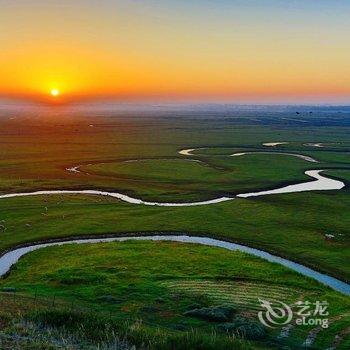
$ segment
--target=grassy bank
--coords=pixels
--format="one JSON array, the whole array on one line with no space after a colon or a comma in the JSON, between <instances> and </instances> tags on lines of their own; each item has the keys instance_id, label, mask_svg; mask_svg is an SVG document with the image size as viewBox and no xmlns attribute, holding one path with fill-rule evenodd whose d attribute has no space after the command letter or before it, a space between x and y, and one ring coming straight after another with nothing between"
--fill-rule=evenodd
<instances>
[{"instance_id":1,"label":"grassy bank","mask_svg":"<svg viewBox=\"0 0 350 350\"><path fill-rule=\"evenodd\" d=\"M92 312L108 314L120 323L137 321L151 330L149 334L160 328L166 341L177 334L178 337L192 330L208 336L214 331L218 334L218 345L225 334L220 325L226 322L236 322L242 318L251 323L256 333L257 312L260 308L258 298L279 300L292 304L301 299L313 302L320 300L329 302L329 318L341 318L341 325L349 321L350 304L348 298L285 268L239 252L231 252L217 248L166 242L135 242L131 242L63 246L42 249L23 257L5 280L1 282L2 287L15 288L18 292L46 297L54 296L59 300L74 301L75 306L89 307ZM308 326L295 328L288 338L281 343L277 340L280 330L264 330L264 335L255 336L249 333L246 337L257 346L269 344L274 347L285 345L301 345L313 327ZM214 319L214 314L197 316L191 310L203 308L213 308L221 306L233 307L226 319ZM326 347L328 341L335 336L335 330L323 330L317 346Z\"/></svg>"}]
</instances>

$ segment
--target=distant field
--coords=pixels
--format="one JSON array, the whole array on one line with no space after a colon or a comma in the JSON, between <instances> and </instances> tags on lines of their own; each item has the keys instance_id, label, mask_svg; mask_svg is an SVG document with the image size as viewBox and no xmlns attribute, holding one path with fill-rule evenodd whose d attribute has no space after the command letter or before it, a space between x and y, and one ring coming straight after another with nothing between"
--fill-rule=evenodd
<instances>
[{"instance_id":1,"label":"distant field","mask_svg":"<svg viewBox=\"0 0 350 350\"><path fill-rule=\"evenodd\" d=\"M68 117L63 115L56 117L20 118L12 119L0 118L0 192L12 192L46 188L102 188L119 190L142 195L152 199L162 195L166 198L209 198L218 192L233 192L260 187L267 188L287 182L304 180L303 170L319 166L348 167L350 146L347 127L332 127L268 125L242 125L242 120L238 124L227 118L199 118L189 116L185 118L161 118L139 117L132 118L114 117ZM175 167L169 164L168 170L163 166L163 174L147 173L150 169L141 165L130 165L129 169L119 169L123 161L139 159L155 159L149 161L158 163L159 159L187 158L178 154L182 148L209 147L201 152L198 158L208 164L211 173L215 172L216 176L209 176L203 168L182 164ZM305 162L299 159L275 155L252 155L242 158L230 158L225 155L246 150L294 152L310 155L324 162L319 165ZM71 173L65 169L77 165L85 165L94 163L91 175ZM262 147L263 142L287 141L290 143L276 147ZM328 147L322 148L304 146L308 142L324 142ZM160 177L163 182L167 180L167 186L158 183ZM171 172L176 169L172 175L167 177L165 171ZM206 181L206 187L201 186L200 181ZM196 182L191 175L199 175ZM181 179L189 183L175 183ZM94 169L98 174L107 176L94 176ZM107 171L103 168L111 163ZM212 157L219 153L221 157Z\"/></svg>"}]
</instances>

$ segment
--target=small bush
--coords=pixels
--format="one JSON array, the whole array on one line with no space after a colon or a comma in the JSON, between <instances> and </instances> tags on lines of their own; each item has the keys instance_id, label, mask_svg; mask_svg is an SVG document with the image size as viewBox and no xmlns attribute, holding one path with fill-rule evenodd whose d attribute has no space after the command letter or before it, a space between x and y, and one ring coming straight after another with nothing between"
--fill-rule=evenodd
<instances>
[{"instance_id":1,"label":"small bush","mask_svg":"<svg viewBox=\"0 0 350 350\"><path fill-rule=\"evenodd\" d=\"M104 295L97 298L100 301L105 302L111 304L118 304L122 302L121 300L111 295Z\"/></svg>"},{"instance_id":2,"label":"small bush","mask_svg":"<svg viewBox=\"0 0 350 350\"><path fill-rule=\"evenodd\" d=\"M266 337L266 331L262 325L257 322L251 320L246 318L240 317L236 317L232 322L228 323L223 323L217 327L221 330L227 332L245 339L251 340L255 340L262 339Z\"/></svg>"},{"instance_id":3,"label":"small bush","mask_svg":"<svg viewBox=\"0 0 350 350\"><path fill-rule=\"evenodd\" d=\"M62 310L49 310L43 311L34 312L29 318L34 321L41 323L47 326L54 327L64 327L69 328L77 325L82 323L87 320L86 316L82 313L77 312L73 312Z\"/></svg>"},{"instance_id":4,"label":"small bush","mask_svg":"<svg viewBox=\"0 0 350 350\"><path fill-rule=\"evenodd\" d=\"M11 321L12 317L10 315L6 314L2 314L4 313L0 314L0 330L1 330L6 327L7 327L7 326Z\"/></svg>"},{"instance_id":5,"label":"small bush","mask_svg":"<svg viewBox=\"0 0 350 350\"><path fill-rule=\"evenodd\" d=\"M216 307L209 307L197 309L190 310L184 313L185 316L195 317L209 321L218 322L226 322L230 320L236 310L233 307L229 306L218 306Z\"/></svg>"},{"instance_id":6,"label":"small bush","mask_svg":"<svg viewBox=\"0 0 350 350\"><path fill-rule=\"evenodd\" d=\"M190 311L195 309L199 309L204 307L205 306L198 303L193 303L187 306L187 310Z\"/></svg>"}]
</instances>

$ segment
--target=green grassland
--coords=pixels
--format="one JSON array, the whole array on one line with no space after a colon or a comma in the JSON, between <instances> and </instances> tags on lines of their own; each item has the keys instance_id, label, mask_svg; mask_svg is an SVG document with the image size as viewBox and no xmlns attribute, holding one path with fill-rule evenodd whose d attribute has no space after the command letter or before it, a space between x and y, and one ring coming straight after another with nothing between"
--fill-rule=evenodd
<instances>
[{"instance_id":1,"label":"green grassland","mask_svg":"<svg viewBox=\"0 0 350 350\"><path fill-rule=\"evenodd\" d=\"M273 188L292 182L305 181L309 178L302 173L307 167L304 160L296 159L288 159L282 155L253 155L237 158L225 156L218 158L196 157L199 161L203 158L202 163L191 161L191 159L155 159L131 162L105 163L82 167L82 170L92 176L96 175L116 181L121 191L147 200L162 201L174 201L183 202L193 200L211 199L221 195L240 193L261 188ZM125 185L125 178L128 178L128 186Z\"/></svg>"},{"instance_id":2,"label":"green grassland","mask_svg":"<svg viewBox=\"0 0 350 350\"><path fill-rule=\"evenodd\" d=\"M255 322L260 309L258 298L280 300L292 304L301 299L312 302L320 300L329 302L330 319L340 318L344 328L349 319L350 302L348 298L281 266L238 252L231 252L221 249L189 244L162 242L130 242L119 243L89 244L45 248L32 253L22 258L6 279L1 283L2 287L11 287L31 295L54 296L68 302L72 300L79 304L99 312L104 311L116 316L121 320L141 320L144 324L155 328L160 327L168 332L189 331L194 328L202 332L210 332L213 328L220 333L217 326L221 323L186 315L186 311L196 308L225 305L234 307L234 318L243 317ZM255 344L268 342L276 347L288 344L300 347L307 335L315 327L307 326L294 328L290 337L280 342L276 340L280 330L270 331ZM320 334L318 346L325 348L335 336L334 329L323 329ZM346 349L350 339L345 339L341 348Z\"/></svg>"},{"instance_id":3,"label":"green grassland","mask_svg":"<svg viewBox=\"0 0 350 350\"><path fill-rule=\"evenodd\" d=\"M350 144L348 127L259 125L235 124L224 118L75 117L70 119L56 116L51 118L0 120L0 194L45 189L103 189L116 191L149 201L180 202L195 201L277 187L310 180L303 172L310 169L326 169L326 174L343 180L347 186L339 191L309 192L240 199L208 206L192 207L150 207L125 203L111 198L76 195L62 195L0 199L0 252L25 243L56 238L95 235L143 234L152 232L177 232L221 238L259 248L302 263L345 280L350 281L350 201L348 184L350 180ZM183 316L186 307L198 299L198 291L207 305L219 305L232 299L242 311L253 299L248 296L246 305L238 298L245 290L250 296L262 295L270 281L283 298L292 299L302 296L328 298L334 305L334 317L347 312L348 299L277 265L272 265L251 257L218 249L165 243L127 243L120 244L55 247L36 252L25 257L2 284L15 286L25 294L33 295L36 291L48 296L56 294L63 300L78 300L83 306L115 313L123 321L130 317L143 319L162 328L164 339L170 339L175 325L185 322L185 332L192 327L204 332L200 337L210 335L212 324ZM346 325L347 319L334 322L328 332L320 332L315 344L317 349L325 348ZM240 157L229 157L233 152L278 151L308 155L320 161L313 164L291 156L260 154L251 154ZM113 295L118 297L126 292L136 306L123 311L126 301L114 306L98 300L96 296ZM301 342L307 330L299 330L290 339L292 348ZM290 143L274 148L264 147L262 142L285 141ZM187 148L202 148L189 157L181 155L177 151ZM304 146L308 142L322 142L328 145L323 148ZM137 345L153 334L151 328L145 330ZM81 165L81 173L68 172L66 168ZM174 293L182 296L180 308L175 305ZM165 294L166 302L160 305L154 299ZM219 334L212 348L228 337ZM149 304L157 310L151 313L142 309ZM236 348L250 345L235 343ZM168 344L162 344L164 350L172 347ZM267 346L256 342L253 346ZM122 265L126 270L115 270ZM129 291L127 285L135 283ZM162 348L158 342L156 348Z\"/></svg>"},{"instance_id":4,"label":"green grassland","mask_svg":"<svg viewBox=\"0 0 350 350\"><path fill-rule=\"evenodd\" d=\"M349 172L347 128L273 127L232 125L221 119L207 120L183 119L102 118L98 119L76 118L61 121L40 119L25 123L18 121L4 123L1 128L0 187L2 193L48 188L100 188L118 191L148 200L171 201L182 202L214 198L218 196L274 187L309 179L303 172L308 169L329 168L327 173L347 181ZM126 204L112 199L76 196L59 196L0 200L1 249L35 240L66 236L131 232L174 231L202 234L225 238L267 250L304 263L344 279L350 280L349 259L349 220L348 189L319 193L300 193L234 201L210 206L181 208L151 208ZM234 152L259 150L268 151L261 143L276 140L291 142L270 151L300 152L318 159L321 163L310 163L292 156L255 154L238 157L228 157ZM181 156L177 152L186 147L210 147L196 152L196 157ZM80 164L88 174L68 173L66 167ZM304 142L330 142L326 148L305 147ZM334 240L327 239L325 234L335 234ZM138 159L145 159L140 162L124 162ZM204 163L187 161L194 158Z\"/></svg>"},{"instance_id":5,"label":"green grassland","mask_svg":"<svg viewBox=\"0 0 350 350\"><path fill-rule=\"evenodd\" d=\"M28 191L45 188L98 188L113 189L154 199L161 197L166 199L183 200L210 198L219 193L270 187L306 179L302 172L312 166L329 166L347 167L349 163L348 151L350 146L346 127L340 128L246 126L231 124L224 119L162 118L71 118L60 118L17 119L10 121L0 120L0 192ZM160 159L188 158L177 153L181 148L210 147L200 151L198 158L208 165L208 169L183 162L174 167L170 164L172 170L179 168L173 175L166 176L166 163L162 166L163 174L148 174L149 168L159 166ZM322 164L314 164L292 157L261 155L252 155L234 158L225 157L231 153L245 150L299 152L321 160ZM91 170L91 175L70 173L65 169L77 165L85 165L87 170ZM317 149L302 145L311 141L330 142L337 142L326 147ZM274 149L262 146L262 142L286 140L290 143ZM128 163L129 171L123 161L136 159L152 159L144 165ZM193 176L198 174L197 182L193 180ZM222 157L212 157L219 152Z\"/></svg>"},{"instance_id":6,"label":"green grassland","mask_svg":"<svg viewBox=\"0 0 350 350\"><path fill-rule=\"evenodd\" d=\"M146 232L181 232L219 237L257 247L289 258L344 279L350 280L349 259L349 221L348 208L350 203L348 194L346 190L341 194L336 192L326 193L300 193L284 195L277 195L249 200L238 199L228 202L208 206L192 207L178 207L174 208L137 206L111 199L91 196L45 196L22 198L16 198L0 201L0 209L4 228L1 234L2 239L0 246L2 250L21 243L60 237L94 234L116 234ZM325 234L335 234L334 239L328 239Z\"/></svg>"}]
</instances>

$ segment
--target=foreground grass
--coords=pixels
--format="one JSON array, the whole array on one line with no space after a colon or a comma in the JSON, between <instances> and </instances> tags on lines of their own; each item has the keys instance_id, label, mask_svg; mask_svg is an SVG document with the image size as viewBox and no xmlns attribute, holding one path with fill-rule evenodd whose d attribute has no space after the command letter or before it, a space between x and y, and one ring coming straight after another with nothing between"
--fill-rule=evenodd
<instances>
[{"instance_id":1,"label":"foreground grass","mask_svg":"<svg viewBox=\"0 0 350 350\"><path fill-rule=\"evenodd\" d=\"M44 310L14 317L6 314L0 315L1 322L0 333L0 345L2 350L12 350L17 349L26 350L56 350L60 349L71 350L145 350L196 349L200 350L231 349L243 350L268 349L262 346L253 346L242 340L220 334L213 333L209 334L193 331L178 333L170 333L160 329L153 329L143 326L141 322L123 323L97 314L63 310L55 310L45 311Z\"/></svg>"},{"instance_id":2,"label":"foreground grass","mask_svg":"<svg viewBox=\"0 0 350 350\"><path fill-rule=\"evenodd\" d=\"M129 242L120 243L88 244L45 248L29 254L22 258L6 279L1 282L2 287L15 288L18 292L47 298L55 296L58 300L74 301L74 307L88 307L94 314L103 312L111 317L116 323L107 322L110 329L126 322L138 323L142 325L141 329L148 329L148 336L156 338L157 329L163 333L163 340L156 342L158 349L182 348L195 349L227 348L226 342L232 341L217 327L218 323L209 320L186 316L186 311L196 308L230 305L235 309L234 319L240 316L257 323L257 312L260 308L258 298L279 300L292 304L301 299L313 302L317 300L329 301L330 318L341 317L345 323L349 321L350 304L349 299L310 279L301 276L281 266L238 252L231 252L223 249L187 244L167 242ZM77 322L70 323L65 316L47 315L35 319L44 321L50 326L77 327ZM312 327L298 327L293 330L290 339L285 340L286 344L301 345ZM269 343L274 347L279 344L276 338L281 330L274 330L258 341L254 341L255 347ZM322 330L323 339L319 345L325 346L341 329L330 332ZM211 340L212 331L219 335ZM84 333L90 335L92 331L84 329ZM168 345L176 340L175 347ZM205 345L198 345L203 341Z\"/></svg>"}]
</instances>

